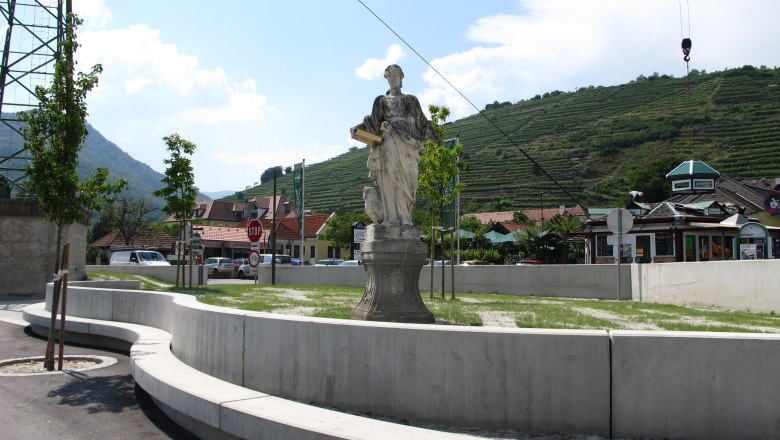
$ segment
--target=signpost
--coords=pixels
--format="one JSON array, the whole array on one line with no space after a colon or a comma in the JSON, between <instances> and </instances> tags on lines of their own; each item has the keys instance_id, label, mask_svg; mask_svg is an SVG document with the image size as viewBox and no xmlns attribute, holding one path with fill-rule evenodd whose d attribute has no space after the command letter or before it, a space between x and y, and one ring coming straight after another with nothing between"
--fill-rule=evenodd
<instances>
[{"instance_id":1,"label":"signpost","mask_svg":"<svg viewBox=\"0 0 780 440\"><path fill-rule=\"evenodd\" d=\"M250 270L254 277L255 283L257 283L257 267L259 263L259 259L258 242L261 240L263 232L263 227L261 221L258 219L251 219L247 226L247 235L251 243L249 257Z\"/></svg>"},{"instance_id":2,"label":"signpost","mask_svg":"<svg viewBox=\"0 0 780 440\"><path fill-rule=\"evenodd\" d=\"M621 285L620 274L621 276L621 266L622 248L625 238L625 233L630 231L633 226L633 216L630 211L623 208L617 208L610 212L607 217L607 225L609 229L615 236L617 240L612 240L613 245L617 246L617 294L616 296L618 301L620 299Z\"/></svg>"}]
</instances>

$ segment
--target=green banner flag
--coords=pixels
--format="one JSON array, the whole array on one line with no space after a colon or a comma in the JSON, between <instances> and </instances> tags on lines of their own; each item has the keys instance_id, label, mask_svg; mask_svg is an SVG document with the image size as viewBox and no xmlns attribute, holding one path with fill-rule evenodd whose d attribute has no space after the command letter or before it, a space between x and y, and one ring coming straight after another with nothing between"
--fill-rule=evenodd
<instances>
[{"instance_id":1,"label":"green banner flag","mask_svg":"<svg viewBox=\"0 0 780 440\"><path fill-rule=\"evenodd\" d=\"M297 214L299 234L303 234L304 222L303 224L304 208L304 162L294 165L293 177L294 185L295 203Z\"/></svg>"}]
</instances>

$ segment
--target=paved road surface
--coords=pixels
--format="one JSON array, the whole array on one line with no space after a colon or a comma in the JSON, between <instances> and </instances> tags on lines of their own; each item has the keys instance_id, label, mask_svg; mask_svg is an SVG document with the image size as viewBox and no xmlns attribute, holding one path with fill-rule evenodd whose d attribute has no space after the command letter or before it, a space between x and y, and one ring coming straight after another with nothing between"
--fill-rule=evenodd
<instances>
[{"instance_id":1,"label":"paved road surface","mask_svg":"<svg viewBox=\"0 0 780 440\"><path fill-rule=\"evenodd\" d=\"M7 440L49 438L68 440L107 439L196 439L161 413L142 389L136 385L130 373L129 357L126 353L66 344L64 351L66 355L86 354L113 357L119 361L111 366L80 372L25 376L0 376L0 438ZM43 355L46 341L33 335L22 324L26 324L21 318L21 309L24 305L41 300L27 301L0 301L0 360Z\"/></svg>"}]
</instances>

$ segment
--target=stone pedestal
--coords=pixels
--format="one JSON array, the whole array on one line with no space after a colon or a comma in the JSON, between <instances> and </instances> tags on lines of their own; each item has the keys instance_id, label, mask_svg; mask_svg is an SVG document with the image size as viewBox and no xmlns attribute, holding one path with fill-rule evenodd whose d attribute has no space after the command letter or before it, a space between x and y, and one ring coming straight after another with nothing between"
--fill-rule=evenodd
<instances>
[{"instance_id":1,"label":"stone pedestal","mask_svg":"<svg viewBox=\"0 0 780 440\"><path fill-rule=\"evenodd\" d=\"M420 230L416 226L398 225L387 226L383 225L367 225L366 230L366 239L361 245L361 257L367 273L365 292L360 302L351 313L351 319L360 320L417 323L431 323L435 321L433 315L425 306L419 293L419 277L421 269L426 260L427 250L425 243L421 241Z\"/></svg>"}]
</instances>

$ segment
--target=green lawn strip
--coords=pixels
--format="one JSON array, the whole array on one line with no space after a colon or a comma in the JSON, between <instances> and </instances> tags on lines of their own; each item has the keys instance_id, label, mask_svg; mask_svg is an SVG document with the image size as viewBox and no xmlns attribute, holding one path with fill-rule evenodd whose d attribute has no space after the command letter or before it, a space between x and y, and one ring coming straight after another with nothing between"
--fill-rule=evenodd
<instances>
[{"instance_id":1,"label":"green lawn strip","mask_svg":"<svg viewBox=\"0 0 780 440\"><path fill-rule=\"evenodd\" d=\"M485 320L493 314L512 319L518 328L600 329L610 330L640 328L654 328L679 331L750 332L780 332L780 316L766 313L756 313L700 307L684 307L674 305L621 301L493 294L456 293L456 300L449 299L449 292L443 300L438 292L434 292L435 298L430 299L427 292L421 292L422 299L439 324L473 326L485 326ZM175 291L194 295L203 303L249 311L257 311L341 319L349 319L352 310L360 300L364 289L338 286L224 284L174 289L172 284L138 275L103 272L88 272L88 279L125 279L140 280L144 290Z\"/></svg>"},{"instance_id":2,"label":"green lawn strip","mask_svg":"<svg viewBox=\"0 0 780 440\"><path fill-rule=\"evenodd\" d=\"M141 282L141 289L155 291L164 290L173 286L174 285L158 278L147 276L143 276L136 274L131 274L108 272L86 272L87 280L93 281L112 280L137 280Z\"/></svg>"}]
</instances>

